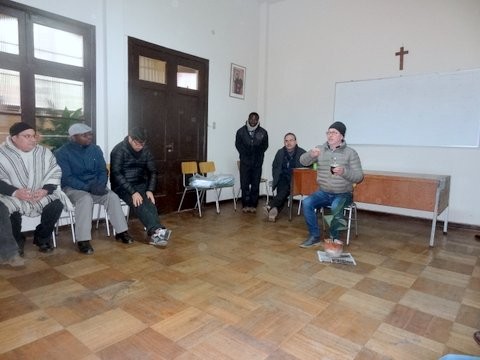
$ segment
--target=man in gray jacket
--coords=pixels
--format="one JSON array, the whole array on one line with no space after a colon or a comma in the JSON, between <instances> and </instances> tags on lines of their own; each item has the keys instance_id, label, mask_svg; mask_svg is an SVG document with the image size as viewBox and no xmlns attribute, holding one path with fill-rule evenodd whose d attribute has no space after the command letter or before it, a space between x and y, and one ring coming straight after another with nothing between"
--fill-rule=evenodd
<instances>
[{"instance_id":1,"label":"man in gray jacket","mask_svg":"<svg viewBox=\"0 0 480 360\"><path fill-rule=\"evenodd\" d=\"M305 153L300 157L300 161L304 166L308 166L315 162L317 163L317 182L319 186L319 190L307 197L303 202L304 217L309 231L309 236L299 247L308 248L320 244L320 230L315 210L324 207L331 207L333 217L329 229L331 240L338 240L338 236L339 228L344 227L343 211L344 207L349 205L353 199L353 186L363 180L363 172L360 159L356 151L348 146L345 141L346 126L341 122L336 121L327 130L327 141L323 145L319 145Z\"/></svg>"}]
</instances>

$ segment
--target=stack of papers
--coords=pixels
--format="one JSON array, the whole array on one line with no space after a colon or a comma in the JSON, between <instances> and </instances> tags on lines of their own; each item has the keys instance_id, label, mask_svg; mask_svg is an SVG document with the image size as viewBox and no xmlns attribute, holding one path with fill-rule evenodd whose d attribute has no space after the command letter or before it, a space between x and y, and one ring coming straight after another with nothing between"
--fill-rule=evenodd
<instances>
[{"instance_id":1,"label":"stack of papers","mask_svg":"<svg viewBox=\"0 0 480 360\"><path fill-rule=\"evenodd\" d=\"M356 263L353 257L350 253L342 253L338 256L334 257L331 256L327 253L321 250L317 251L318 258L320 262L329 263L339 264L352 265L356 265Z\"/></svg>"}]
</instances>

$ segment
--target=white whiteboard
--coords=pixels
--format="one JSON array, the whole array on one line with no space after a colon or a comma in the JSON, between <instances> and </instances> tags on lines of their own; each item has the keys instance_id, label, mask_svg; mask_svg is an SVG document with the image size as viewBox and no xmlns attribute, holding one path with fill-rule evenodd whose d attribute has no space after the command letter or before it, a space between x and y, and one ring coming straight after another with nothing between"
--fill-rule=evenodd
<instances>
[{"instance_id":1,"label":"white whiteboard","mask_svg":"<svg viewBox=\"0 0 480 360\"><path fill-rule=\"evenodd\" d=\"M343 121L347 127L346 140L348 144L461 147L478 147L480 138L480 69L450 73L421 75L343 82L336 83L334 117L335 121Z\"/></svg>"}]
</instances>

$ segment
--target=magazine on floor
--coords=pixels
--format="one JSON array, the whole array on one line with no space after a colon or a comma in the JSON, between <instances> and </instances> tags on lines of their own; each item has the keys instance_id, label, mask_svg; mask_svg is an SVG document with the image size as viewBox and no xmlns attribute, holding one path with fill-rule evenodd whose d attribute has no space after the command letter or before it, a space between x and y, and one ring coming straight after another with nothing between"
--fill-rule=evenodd
<instances>
[{"instance_id":1,"label":"magazine on floor","mask_svg":"<svg viewBox=\"0 0 480 360\"><path fill-rule=\"evenodd\" d=\"M342 253L338 256L334 257L331 256L327 253L323 251L318 250L317 252L318 258L320 262L329 263L339 264L352 265L356 265L355 259L353 257L350 253Z\"/></svg>"}]
</instances>

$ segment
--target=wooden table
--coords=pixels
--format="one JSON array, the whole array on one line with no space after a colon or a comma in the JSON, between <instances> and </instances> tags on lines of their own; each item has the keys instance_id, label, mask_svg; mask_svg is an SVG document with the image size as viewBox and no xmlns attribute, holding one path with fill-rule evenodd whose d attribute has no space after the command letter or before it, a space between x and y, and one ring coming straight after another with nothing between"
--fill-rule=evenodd
<instances>
[{"instance_id":1,"label":"wooden table","mask_svg":"<svg viewBox=\"0 0 480 360\"><path fill-rule=\"evenodd\" d=\"M293 197L299 195L303 196L307 196L320 189L316 181L317 171L310 168L295 168L292 172L292 179L290 195L289 220L293 219L292 218L293 204Z\"/></svg>"},{"instance_id":2,"label":"wooden table","mask_svg":"<svg viewBox=\"0 0 480 360\"><path fill-rule=\"evenodd\" d=\"M448 214L450 187L450 175L440 175L376 171L364 171L364 180L356 186L354 194L355 202L403 208L417 210L427 211L432 213L432 225L429 245L433 248L437 217L445 211L443 233L446 234L448 225Z\"/></svg>"},{"instance_id":3,"label":"wooden table","mask_svg":"<svg viewBox=\"0 0 480 360\"><path fill-rule=\"evenodd\" d=\"M429 245L433 248L437 217L444 213L443 233L447 234L450 185L450 175L440 175L408 173L377 171L364 171L364 180L355 187L354 197L355 203L364 203L432 212L432 225ZM291 205L294 195L301 195L306 196L318 190L318 185L316 181L316 171L309 168L293 169L290 199ZM292 219L292 205L289 210L289 219Z\"/></svg>"}]
</instances>

